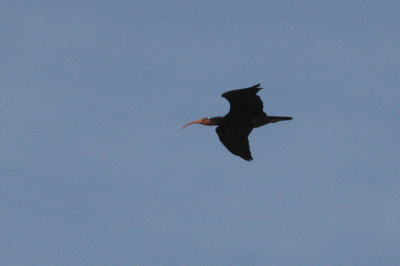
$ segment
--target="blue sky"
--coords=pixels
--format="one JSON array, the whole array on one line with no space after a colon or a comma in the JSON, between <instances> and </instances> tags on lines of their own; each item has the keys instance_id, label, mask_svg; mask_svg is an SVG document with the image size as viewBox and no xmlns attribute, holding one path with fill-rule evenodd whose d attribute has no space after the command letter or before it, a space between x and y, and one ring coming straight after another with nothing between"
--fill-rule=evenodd
<instances>
[{"instance_id":1,"label":"blue sky","mask_svg":"<svg viewBox=\"0 0 400 266\"><path fill-rule=\"evenodd\" d=\"M400 108L400 3L395 1L1 1L0 6L0 126L0 195L1 264L184 264L188 265L273 264L391 265L400 263ZM249 139L254 160L250 163L229 153L219 141L213 128L195 125L181 131L181 126L195 119L226 114L229 108L228 102L220 96L224 91L250 86L260 82L265 89L259 92L268 114L293 116L294 120L270 125L254 130Z\"/></svg>"}]
</instances>

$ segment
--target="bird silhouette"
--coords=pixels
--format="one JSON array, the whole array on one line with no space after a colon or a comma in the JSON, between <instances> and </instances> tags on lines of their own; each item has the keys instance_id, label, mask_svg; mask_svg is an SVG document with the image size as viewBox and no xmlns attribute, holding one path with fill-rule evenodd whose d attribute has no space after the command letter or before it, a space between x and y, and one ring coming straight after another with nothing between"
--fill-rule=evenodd
<instances>
[{"instance_id":1,"label":"bird silhouette","mask_svg":"<svg viewBox=\"0 0 400 266\"><path fill-rule=\"evenodd\" d=\"M292 117L282 116L268 116L263 110L263 102L257 94L260 89L261 90L260 83L251 87L228 91L220 95L230 102L230 111L223 117L219 116L210 118L203 118L189 123L182 127L184 128L192 124L200 124L210 126L217 125L216 131L222 144L233 154L238 156L248 161L253 160L250 149L248 138L253 129L271 123L288 120L292 120Z\"/></svg>"}]
</instances>

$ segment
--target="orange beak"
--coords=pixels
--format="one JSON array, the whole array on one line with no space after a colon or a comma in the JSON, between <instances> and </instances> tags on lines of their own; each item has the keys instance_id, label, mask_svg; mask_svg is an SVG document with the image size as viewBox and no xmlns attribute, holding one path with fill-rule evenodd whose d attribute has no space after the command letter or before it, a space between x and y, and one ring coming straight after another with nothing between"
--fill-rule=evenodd
<instances>
[{"instance_id":1,"label":"orange beak","mask_svg":"<svg viewBox=\"0 0 400 266\"><path fill-rule=\"evenodd\" d=\"M202 124L202 119L201 119L194 121L187 124L182 127L182 129L183 129L188 126L194 124Z\"/></svg>"},{"instance_id":2,"label":"orange beak","mask_svg":"<svg viewBox=\"0 0 400 266\"><path fill-rule=\"evenodd\" d=\"M192 124L196 124L209 125L214 125L211 122L211 120L207 118L204 118L197 120L189 123L182 127L182 129Z\"/></svg>"}]
</instances>

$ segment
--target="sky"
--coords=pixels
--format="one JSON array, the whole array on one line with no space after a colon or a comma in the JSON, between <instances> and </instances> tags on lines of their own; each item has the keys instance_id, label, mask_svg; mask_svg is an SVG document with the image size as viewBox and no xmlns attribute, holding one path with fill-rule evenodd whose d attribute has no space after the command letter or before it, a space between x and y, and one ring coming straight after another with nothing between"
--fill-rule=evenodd
<instances>
[{"instance_id":1,"label":"sky","mask_svg":"<svg viewBox=\"0 0 400 266\"><path fill-rule=\"evenodd\" d=\"M0 1L0 264L5 265L129 265L263 265L400 265L400 107L400 1L141 1ZM183 125L193 120L227 114L230 105L221 95L224 91L247 87L261 82L264 89L258 93L264 102L264 111L270 115L293 116L293 120L268 125L254 130L249 138L254 161L248 162L226 151L212 127L194 125L182 130Z\"/></svg>"}]
</instances>

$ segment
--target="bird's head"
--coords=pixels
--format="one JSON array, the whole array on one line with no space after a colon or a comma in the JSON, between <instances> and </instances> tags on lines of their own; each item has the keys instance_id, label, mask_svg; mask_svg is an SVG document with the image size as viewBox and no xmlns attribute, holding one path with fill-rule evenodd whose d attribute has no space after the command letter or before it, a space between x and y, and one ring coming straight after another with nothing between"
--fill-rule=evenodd
<instances>
[{"instance_id":1,"label":"bird's head","mask_svg":"<svg viewBox=\"0 0 400 266\"><path fill-rule=\"evenodd\" d=\"M216 120L215 122L213 118L201 118L203 119L196 120L189 123L183 126L182 129L190 125L195 124L200 124L209 126L216 125Z\"/></svg>"}]
</instances>

